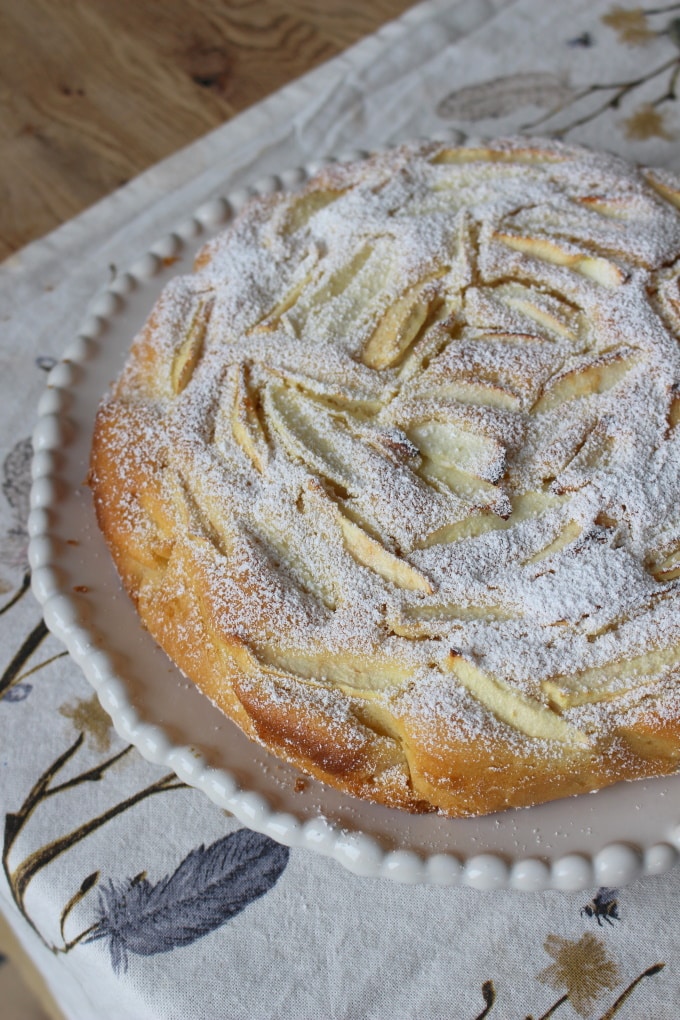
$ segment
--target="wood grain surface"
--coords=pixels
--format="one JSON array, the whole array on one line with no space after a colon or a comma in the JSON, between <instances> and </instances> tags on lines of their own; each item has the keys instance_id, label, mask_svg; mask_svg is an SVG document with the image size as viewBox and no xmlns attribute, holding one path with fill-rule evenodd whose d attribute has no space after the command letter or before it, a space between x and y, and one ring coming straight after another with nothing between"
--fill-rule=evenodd
<instances>
[{"instance_id":1,"label":"wood grain surface","mask_svg":"<svg viewBox=\"0 0 680 1020\"><path fill-rule=\"evenodd\" d=\"M412 0L173 0L0 0L0 259L67 220L138 173L337 53L409 8Z\"/></svg>"}]
</instances>

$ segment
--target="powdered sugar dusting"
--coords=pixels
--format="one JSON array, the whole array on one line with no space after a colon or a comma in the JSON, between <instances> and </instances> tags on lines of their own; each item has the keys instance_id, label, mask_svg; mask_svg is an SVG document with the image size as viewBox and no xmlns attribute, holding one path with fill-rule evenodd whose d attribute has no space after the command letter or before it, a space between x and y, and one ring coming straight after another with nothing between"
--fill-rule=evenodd
<instances>
[{"instance_id":1,"label":"powdered sugar dusting","mask_svg":"<svg viewBox=\"0 0 680 1020\"><path fill-rule=\"evenodd\" d=\"M676 659L644 660L640 670L599 699L595 673L587 703L554 704L550 684L680 645L680 596L672 559L680 571L680 435L672 405L680 379L680 320L660 294L680 253L680 214L643 175L618 159L552 143L548 155L527 141L502 143L473 159L437 145L408 146L360 165L327 169L299 195L279 195L251 204L227 232L206 246L195 274L172 282L116 387L115 399L148 404L163 425L164 468L173 478L178 541L188 542L208 588L215 628L240 638L263 663L344 691L372 691L396 712L457 719L464 738L492 740L503 721L449 663L452 648L516 698L559 713L595 743L605 731L648 714L651 689L656 715L677 713ZM176 360L181 354L188 381L178 393ZM131 500L130 528L147 527ZM520 747L537 746L518 730L513 738Z\"/></svg>"}]
</instances>

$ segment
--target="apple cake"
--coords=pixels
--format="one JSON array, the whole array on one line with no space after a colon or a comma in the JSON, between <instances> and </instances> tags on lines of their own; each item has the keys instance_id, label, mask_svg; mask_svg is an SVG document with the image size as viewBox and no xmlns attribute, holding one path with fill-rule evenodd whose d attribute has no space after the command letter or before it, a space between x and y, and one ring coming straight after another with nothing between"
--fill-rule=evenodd
<instances>
[{"instance_id":1,"label":"apple cake","mask_svg":"<svg viewBox=\"0 0 680 1020\"><path fill-rule=\"evenodd\" d=\"M414 144L320 171L300 191L253 199L225 231L202 247L193 271L168 283L96 417L90 477L99 524L144 625L180 668L249 737L308 774L353 795L407 810L475 815L598 789L617 781L670 773L680 768L680 182L664 171L634 168L616 157L550 141L513 139L475 145Z\"/></svg>"}]
</instances>

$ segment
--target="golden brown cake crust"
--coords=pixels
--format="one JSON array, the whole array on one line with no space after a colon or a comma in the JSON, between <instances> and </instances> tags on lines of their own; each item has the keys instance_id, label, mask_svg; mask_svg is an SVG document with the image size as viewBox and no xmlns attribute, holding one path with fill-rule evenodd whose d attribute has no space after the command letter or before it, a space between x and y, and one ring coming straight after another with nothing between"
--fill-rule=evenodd
<instances>
[{"instance_id":1,"label":"golden brown cake crust","mask_svg":"<svg viewBox=\"0 0 680 1020\"><path fill-rule=\"evenodd\" d=\"M360 797L410 810L470 816L593 790L615 782L677 771L680 755L678 668L680 657L680 184L666 172L634 169L618 159L551 142L507 140L473 148L421 143L319 173L301 192L252 201L230 228L199 252L194 273L171 281L134 344L127 365L96 417L90 476L97 516L123 582L147 628L185 674L253 740L326 783Z\"/></svg>"}]
</instances>

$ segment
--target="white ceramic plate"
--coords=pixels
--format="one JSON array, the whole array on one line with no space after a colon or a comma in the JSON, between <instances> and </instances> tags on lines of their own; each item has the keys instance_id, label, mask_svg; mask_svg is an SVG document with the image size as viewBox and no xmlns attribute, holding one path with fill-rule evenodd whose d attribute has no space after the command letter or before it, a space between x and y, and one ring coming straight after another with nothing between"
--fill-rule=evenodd
<instances>
[{"instance_id":1,"label":"white ceramic plate","mask_svg":"<svg viewBox=\"0 0 680 1020\"><path fill-rule=\"evenodd\" d=\"M181 675L141 626L133 606L124 593L95 521L89 490L85 486L93 422L99 399L121 368L129 345L169 277L190 270L196 248L232 218L249 196L297 186L320 167L314 165L263 181L253 189L208 203L158 243L94 301L77 339L52 371L39 406L40 419L34 433L32 508L29 523L33 590L43 606L47 627L64 642L93 685L121 737L135 744L145 758L164 765L249 826L291 846L302 846L332 857L356 873L405 881L533 890L621 886L642 874L662 874L677 862L680 845L680 778L621 784L598 793L476 819L449 820L430 815L413 816L348 797L301 775L251 742Z\"/></svg>"}]
</instances>

